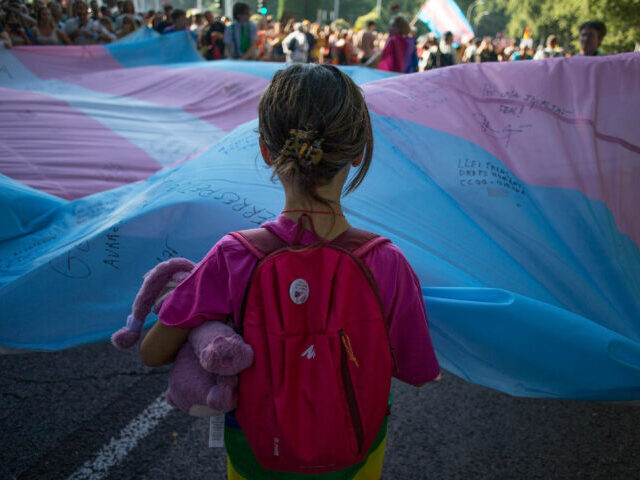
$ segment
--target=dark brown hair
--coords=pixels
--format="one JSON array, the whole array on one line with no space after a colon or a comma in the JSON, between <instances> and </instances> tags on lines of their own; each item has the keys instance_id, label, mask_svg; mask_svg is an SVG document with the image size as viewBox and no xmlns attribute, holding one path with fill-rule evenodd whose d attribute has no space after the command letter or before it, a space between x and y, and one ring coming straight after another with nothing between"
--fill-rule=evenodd
<instances>
[{"instance_id":1,"label":"dark brown hair","mask_svg":"<svg viewBox=\"0 0 640 480\"><path fill-rule=\"evenodd\" d=\"M356 189L364 179L370 165L373 151L373 138L369 113L361 91L349 77L334 66L325 64L295 64L277 72L261 97L258 108L259 118L259 133L270 153L273 169L272 178L278 177L293 182L312 199L325 203L329 203L317 195L317 187L327 185L339 171L362 155L362 163L344 191L345 195ZM310 143L319 142L322 158L316 163L305 161L285 146L292 137L292 130L310 132Z\"/></svg>"},{"instance_id":2,"label":"dark brown hair","mask_svg":"<svg viewBox=\"0 0 640 480\"><path fill-rule=\"evenodd\" d=\"M590 28L594 30L598 33L600 40L602 40L606 34L606 26L604 22L597 20L592 20L582 23L579 27L579 31L580 33L583 29Z\"/></svg>"},{"instance_id":3,"label":"dark brown hair","mask_svg":"<svg viewBox=\"0 0 640 480\"><path fill-rule=\"evenodd\" d=\"M396 35L406 36L410 33L411 29L409 22L401 15L395 15L391 20L389 26L389 34L392 30Z\"/></svg>"},{"instance_id":4,"label":"dark brown hair","mask_svg":"<svg viewBox=\"0 0 640 480\"><path fill-rule=\"evenodd\" d=\"M245 3L238 2L233 5L232 15L233 19L237 21L239 16L246 13L249 13L250 9L249 5Z\"/></svg>"}]
</instances>

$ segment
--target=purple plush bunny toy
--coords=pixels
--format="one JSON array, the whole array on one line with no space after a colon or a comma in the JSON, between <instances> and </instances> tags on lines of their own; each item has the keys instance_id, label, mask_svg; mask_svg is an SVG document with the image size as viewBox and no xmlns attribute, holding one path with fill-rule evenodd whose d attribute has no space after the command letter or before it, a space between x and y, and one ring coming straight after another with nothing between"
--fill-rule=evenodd
<instances>
[{"instance_id":1,"label":"purple plush bunny toy","mask_svg":"<svg viewBox=\"0 0 640 480\"><path fill-rule=\"evenodd\" d=\"M193 416L203 417L215 415L233 410L237 403L237 374L251 365L253 361L253 350L228 324L215 321L208 321L191 331L187 341L179 351L169 378L169 387L165 397L170 404ZM139 339L145 318L151 311L158 312L164 300L180 282L184 280L194 268L194 264L185 258L173 258L161 263L145 274L142 286L135 299L131 313L127 319L126 325L111 336L111 343L119 349L131 348Z\"/></svg>"}]
</instances>

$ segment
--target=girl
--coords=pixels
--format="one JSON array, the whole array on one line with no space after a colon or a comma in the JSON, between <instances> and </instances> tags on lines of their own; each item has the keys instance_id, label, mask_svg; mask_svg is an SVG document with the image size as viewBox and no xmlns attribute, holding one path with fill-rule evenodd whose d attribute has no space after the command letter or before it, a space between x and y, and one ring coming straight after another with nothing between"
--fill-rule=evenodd
<instances>
[{"instance_id":1,"label":"girl","mask_svg":"<svg viewBox=\"0 0 640 480\"><path fill-rule=\"evenodd\" d=\"M55 26L50 10L45 6L40 6L37 11L36 17L37 19L37 25L33 30L37 45L56 45L63 44L70 45L71 41L64 32Z\"/></svg>"},{"instance_id":2,"label":"girl","mask_svg":"<svg viewBox=\"0 0 640 480\"><path fill-rule=\"evenodd\" d=\"M263 159L280 181L285 192L285 203L282 215L263 226L288 244L293 244L297 235L303 245L333 240L351 228L341 210L340 195L355 190L365 177L372 159L373 139L369 113L361 92L351 79L331 65L296 64L276 73L259 101L259 145ZM146 365L155 366L171 362L192 328L210 320L225 320L232 316L237 326L247 286L257 260L235 237L227 235L218 242L194 271L165 301L156 323L142 343L141 354ZM361 258L377 282L384 312L389 320L389 334L396 360L395 378L418 386L434 379L439 375L439 367L432 348L420 286L416 276L399 249L388 242L376 245ZM386 441L386 420L361 463L331 473L308 475L268 471L258 463L233 414L227 414L225 430L225 444L228 455L228 477L233 480L252 479L376 479L380 477ZM301 217L311 219L316 233L302 227ZM347 186L343 188L352 167L359 169ZM290 147L309 141L301 150Z\"/></svg>"},{"instance_id":3,"label":"girl","mask_svg":"<svg viewBox=\"0 0 640 480\"><path fill-rule=\"evenodd\" d=\"M116 32L116 36L119 38L122 38L134 32L137 28L137 24L133 15L127 14L123 14L121 20L121 29Z\"/></svg>"}]
</instances>

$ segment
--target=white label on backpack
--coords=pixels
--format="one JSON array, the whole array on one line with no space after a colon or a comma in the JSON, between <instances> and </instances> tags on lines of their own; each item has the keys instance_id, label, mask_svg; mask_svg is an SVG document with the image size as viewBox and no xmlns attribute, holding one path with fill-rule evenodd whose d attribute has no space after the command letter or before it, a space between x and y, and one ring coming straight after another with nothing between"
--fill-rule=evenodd
<instances>
[{"instance_id":1,"label":"white label on backpack","mask_svg":"<svg viewBox=\"0 0 640 480\"><path fill-rule=\"evenodd\" d=\"M302 304L308 299L309 295L309 288L308 284L305 280L300 278L293 281L290 286L289 292L291 300L296 304Z\"/></svg>"},{"instance_id":2,"label":"white label on backpack","mask_svg":"<svg viewBox=\"0 0 640 480\"><path fill-rule=\"evenodd\" d=\"M210 419L209 442L209 448L219 448L224 446L224 425L225 417L224 413L219 415L211 416Z\"/></svg>"},{"instance_id":3,"label":"white label on backpack","mask_svg":"<svg viewBox=\"0 0 640 480\"><path fill-rule=\"evenodd\" d=\"M279 438L275 437L274 438L274 456L279 456Z\"/></svg>"}]
</instances>

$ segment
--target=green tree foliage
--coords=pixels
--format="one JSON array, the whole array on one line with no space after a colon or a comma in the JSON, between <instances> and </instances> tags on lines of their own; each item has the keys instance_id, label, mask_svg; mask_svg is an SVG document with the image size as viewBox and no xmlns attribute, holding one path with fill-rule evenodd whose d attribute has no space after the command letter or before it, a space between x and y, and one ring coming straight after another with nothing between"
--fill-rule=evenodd
<instances>
[{"instance_id":1,"label":"green tree foliage","mask_svg":"<svg viewBox=\"0 0 640 480\"><path fill-rule=\"evenodd\" d=\"M640 0L496 0L505 4L505 10L510 18L507 25L507 35L514 38L521 38L526 27L530 27L532 36L537 43L542 43L549 34L557 34L560 44L579 52L578 30L580 23L592 19L604 21L607 27L607 34L601 47L604 52L613 53L633 50L635 43L640 41Z\"/></svg>"},{"instance_id":2,"label":"green tree foliage","mask_svg":"<svg viewBox=\"0 0 640 480\"><path fill-rule=\"evenodd\" d=\"M615 53L633 50L636 43L640 42L640 0L591 0L589 10L591 17L603 20L606 24L607 28L607 32L601 48L606 52Z\"/></svg>"}]
</instances>

